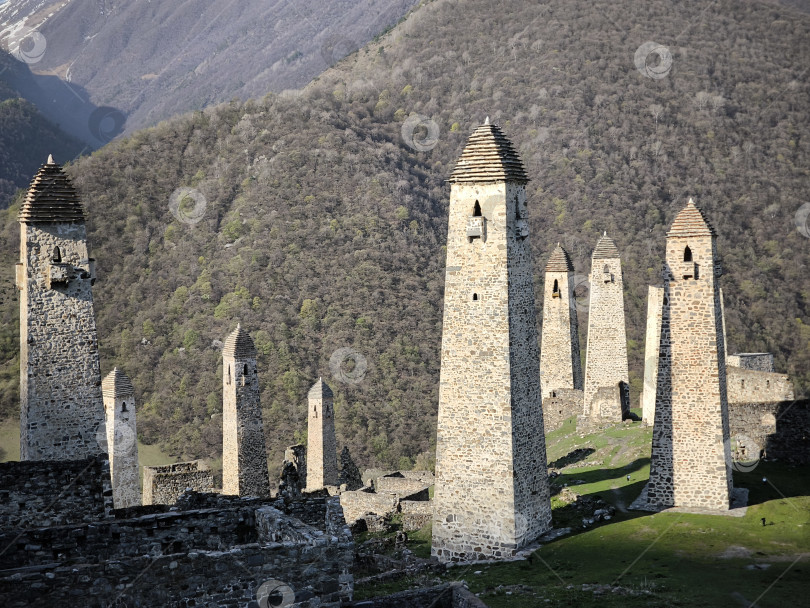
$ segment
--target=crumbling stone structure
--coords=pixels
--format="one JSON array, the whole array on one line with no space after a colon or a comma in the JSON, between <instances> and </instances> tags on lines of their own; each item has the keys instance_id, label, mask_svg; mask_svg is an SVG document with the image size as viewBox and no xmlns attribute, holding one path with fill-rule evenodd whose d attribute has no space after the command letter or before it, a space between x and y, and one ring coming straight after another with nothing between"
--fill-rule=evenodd
<instances>
[{"instance_id":1,"label":"crumbling stone structure","mask_svg":"<svg viewBox=\"0 0 810 608\"><path fill-rule=\"evenodd\" d=\"M173 505L187 489L204 493L213 492L213 473L203 461L195 461L152 467L144 467L143 484L143 505Z\"/></svg>"},{"instance_id":2,"label":"crumbling stone structure","mask_svg":"<svg viewBox=\"0 0 810 608\"><path fill-rule=\"evenodd\" d=\"M574 294L573 265L567 251L559 243L551 254L546 267L544 293L543 319L541 339L540 362L543 400L555 396L559 390L583 389L583 380L580 355L576 304Z\"/></svg>"},{"instance_id":3,"label":"crumbling stone structure","mask_svg":"<svg viewBox=\"0 0 810 608\"><path fill-rule=\"evenodd\" d=\"M308 392L308 425L307 448L307 468L306 489L310 491L338 485L338 473L334 415L333 396L331 389L320 377Z\"/></svg>"},{"instance_id":4,"label":"crumbling stone structure","mask_svg":"<svg viewBox=\"0 0 810 608\"><path fill-rule=\"evenodd\" d=\"M645 352L644 381L641 398L642 414L642 423L650 427L654 423L659 351L664 291L663 287L649 286L646 329Z\"/></svg>"},{"instance_id":5,"label":"crumbling stone structure","mask_svg":"<svg viewBox=\"0 0 810 608\"><path fill-rule=\"evenodd\" d=\"M725 357L717 266L716 233L692 199L676 217L667 235L665 277L658 373L658 383L653 434L650 480L634 506L654 510L675 506L680 507L728 510L732 496L732 487Z\"/></svg>"},{"instance_id":6,"label":"crumbling stone structure","mask_svg":"<svg viewBox=\"0 0 810 608\"><path fill-rule=\"evenodd\" d=\"M546 397L543 401L544 429L546 433L559 429L567 421L575 417L582 416L583 391L574 389L559 389L554 391L552 396ZM576 419L570 422L576 427Z\"/></svg>"},{"instance_id":7,"label":"crumbling stone structure","mask_svg":"<svg viewBox=\"0 0 810 608\"><path fill-rule=\"evenodd\" d=\"M225 340L223 354L223 494L266 497L270 495L269 477L260 399L255 347L251 338L239 325Z\"/></svg>"},{"instance_id":8,"label":"crumbling stone structure","mask_svg":"<svg viewBox=\"0 0 810 608\"><path fill-rule=\"evenodd\" d=\"M810 399L760 403L729 403L729 420L732 450L737 450L732 455L736 461L749 462L764 457L800 464L810 464Z\"/></svg>"},{"instance_id":9,"label":"crumbling stone structure","mask_svg":"<svg viewBox=\"0 0 810 608\"><path fill-rule=\"evenodd\" d=\"M510 556L551 528L551 512L547 477L531 252L525 186L528 180L520 158L500 128L487 122L474 130L451 176L438 419L432 555L444 562L495 559Z\"/></svg>"},{"instance_id":10,"label":"crumbling stone structure","mask_svg":"<svg viewBox=\"0 0 810 608\"><path fill-rule=\"evenodd\" d=\"M591 421L607 420L615 422L621 421L629 412L629 381L623 291L623 281L620 256L614 242L605 234L599 239L592 255L592 268L589 276L590 292L584 387L584 417ZM606 396L619 394L620 401L605 401ZM598 390L609 386L610 392L603 391L597 396ZM613 387L619 387L618 393L613 392Z\"/></svg>"},{"instance_id":11,"label":"crumbling stone structure","mask_svg":"<svg viewBox=\"0 0 810 608\"><path fill-rule=\"evenodd\" d=\"M352 491L357 490L363 487L363 481L359 470L351 457L348 447L344 446L343 450L340 457L341 464L341 468L338 481L341 488L345 487L346 490Z\"/></svg>"},{"instance_id":12,"label":"crumbling stone structure","mask_svg":"<svg viewBox=\"0 0 810 608\"><path fill-rule=\"evenodd\" d=\"M769 373L774 373L774 362L772 353L739 353L727 356L727 367L734 367L743 369Z\"/></svg>"},{"instance_id":13,"label":"crumbling stone structure","mask_svg":"<svg viewBox=\"0 0 810 608\"><path fill-rule=\"evenodd\" d=\"M773 403L792 400L794 398L793 385L786 374L766 372L738 367L728 365L727 373L728 403Z\"/></svg>"},{"instance_id":14,"label":"crumbling stone structure","mask_svg":"<svg viewBox=\"0 0 810 608\"><path fill-rule=\"evenodd\" d=\"M16 284L20 294L20 354L21 460L78 460L101 454L103 450L96 433L104 434L104 407L102 396L97 336L91 286L94 281L94 260L88 256L84 211L78 195L62 168L49 157L32 182L19 214L20 230L20 261L16 267Z\"/></svg>"},{"instance_id":15,"label":"crumbling stone structure","mask_svg":"<svg viewBox=\"0 0 810 608\"><path fill-rule=\"evenodd\" d=\"M129 378L116 367L103 380L102 387L105 410L107 450L109 457L114 502L116 509L140 505L141 500L134 389Z\"/></svg>"}]
</instances>

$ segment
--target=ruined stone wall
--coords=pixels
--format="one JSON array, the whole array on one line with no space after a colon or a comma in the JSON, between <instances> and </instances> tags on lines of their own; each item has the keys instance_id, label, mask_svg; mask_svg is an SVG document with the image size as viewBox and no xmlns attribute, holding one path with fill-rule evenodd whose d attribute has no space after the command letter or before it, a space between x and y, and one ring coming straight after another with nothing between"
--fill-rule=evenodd
<instances>
[{"instance_id":1,"label":"ruined stone wall","mask_svg":"<svg viewBox=\"0 0 810 608\"><path fill-rule=\"evenodd\" d=\"M655 415L655 405L658 369L659 350L661 334L661 328L664 292L663 287L649 286L646 329L645 352L644 381L641 398L642 418L643 425L653 426Z\"/></svg>"},{"instance_id":2,"label":"ruined stone wall","mask_svg":"<svg viewBox=\"0 0 810 608\"><path fill-rule=\"evenodd\" d=\"M583 390L565 389L559 389L554 392L554 396L544 398L543 403L544 426L546 433L556 430L562 426L568 419L582 414Z\"/></svg>"},{"instance_id":3,"label":"ruined stone wall","mask_svg":"<svg viewBox=\"0 0 810 608\"><path fill-rule=\"evenodd\" d=\"M732 450L741 443L749 450L747 456L754 458L761 456L803 464L810 463L810 400L789 400L780 402L754 403L729 403L729 419Z\"/></svg>"},{"instance_id":4,"label":"ruined stone wall","mask_svg":"<svg viewBox=\"0 0 810 608\"><path fill-rule=\"evenodd\" d=\"M399 504L399 508L401 515L402 527L404 531L412 531L421 529L431 521L433 514L433 503L430 501L401 500Z\"/></svg>"},{"instance_id":5,"label":"ruined stone wall","mask_svg":"<svg viewBox=\"0 0 810 608\"><path fill-rule=\"evenodd\" d=\"M116 508L125 508L141 504L141 497L134 393L127 378L126 382L127 388L122 391L120 385L120 372L116 369L107 376L102 383L105 412L107 451L109 456L114 503Z\"/></svg>"},{"instance_id":6,"label":"ruined stone wall","mask_svg":"<svg viewBox=\"0 0 810 608\"><path fill-rule=\"evenodd\" d=\"M394 494L369 492L360 490L341 493L339 498L346 522L351 524L361 518L368 513L372 513L383 516L396 512L399 501L398 497Z\"/></svg>"},{"instance_id":7,"label":"ruined stone wall","mask_svg":"<svg viewBox=\"0 0 810 608\"><path fill-rule=\"evenodd\" d=\"M423 491L429 487L426 483L417 479L409 479L394 473L393 475L378 477L375 483L375 491L382 493L391 493L396 494L401 497Z\"/></svg>"},{"instance_id":8,"label":"ruined stone wall","mask_svg":"<svg viewBox=\"0 0 810 608\"><path fill-rule=\"evenodd\" d=\"M443 561L492 558L509 555L550 528L551 514L547 478L539 370L539 354L525 189L521 184L501 182L487 185L455 184L451 186L448 235L437 438L437 453L432 554ZM480 205L481 217L473 217L476 201ZM480 236L468 236L468 224L474 228Z\"/></svg>"},{"instance_id":9,"label":"ruined stone wall","mask_svg":"<svg viewBox=\"0 0 810 608\"><path fill-rule=\"evenodd\" d=\"M113 503L109 465L105 454L99 457L82 460L54 462L46 461L0 462L0 531L5 531L46 526L61 526L102 520L112 515Z\"/></svg>"},{"instance_id":10,"label":"ruined stone wall","mask_svg":"<svg viewBox=\"0 0 810 608\"><path fill-rule=\"evenodd\" d=\"M270 495L269 477L260 398L259 381L255 357L232 356L223 351L223 493L230 495L266 497ZM237 328L236 332L242 332L241 328Z\"/></svg>"},{"instance_id":11,"label":"ruined stone wall","mask_svg":"<svg viewBox=\"0 0 810 608\"><path fill-rule=\"evenodd\" d=\"M592 260L592 270L589 276L590 292L584 387L584 409L585 415L600 411L594 402L594 398L598 389L602 387L616 387L621 382L629 385L627 350L623 293L623 281L620 258L596 258ZM613 421L621 421L623 413L620 411L613 414Z\"/></svg>"},{"instance_id":12,"label":"ruined stone wall","mask_svg":"<svg viewBox=\"0 0 810 608\"><path fill-rule=\"evenodd\" d=\"M21 460L76 460L102 454L99 438L105 434L97 335L91 288L91 262L88 255L84 222L51 224L21 224L21 262L17 270L20 295ZM57 246L61 262L54 261Z\"/></svg>"},{"instance_id":13,"label":"ruined stone wall","mask_svg":"<svg viewBox=\"0 0 810 608\"><path fill-rule=\"evenodd\" d=\"M200 461L189 462L155 467L144 467L143 484L143 505L162 504L173 505L187 489L204 493L213 491L213 474L204 462Z\"/></svg>"},{"instance_id":14,"label":"ruined stone wall","mask_svg":"<svg viewBox=\"0 0 810 608\"><path fill-rule=\"evenodd\" d=\"M731 493L730 451L725 359L719 291L716 284L716 259L715 238L706 236L668 236L666 248L667 263L658 382L650 480L641 499L651 507L683 506L723 510L729 508ZM691 261L685 261L687 245L691 253Z\"/></svg>"},{"instance_id":15,"label":"ruined stone wall","mask_svg":"<svg viewBox=\"0 0 810 608\"><path fill-rule=\"evenodd\" d=\"M727 367L733 367L764 372L774 372L773 354L769 353L738 353L733 355L728 355L727 360Z\"/></svg>"},{"instance_id":16,"label":"ruined stone wall","mask_svg":"<svg viewBox=\"0 0 810 608\"><path fill-rule=\"evenodd\" d=\"M329 486L338 486L337 448L335 432L333 397L331 389L320 379L309 392L308 397L307 471L306 490L315 490Z\"/></svg>"},{"instance_id":17,"label":"ruined stone wall","mask_svg":"<svg viewBox=\"0 0 810 608\"><path fill-rule=\"evenodd\" d=\"M736 367L727 367L727 376L728 398L729 403L778 402L794 399L793 386L787 375L753 370Z\"/></svg>"},{"instance_id":18,"label":"ruined stone wall","mask_svg":"<svg viewBox=\"0 0 810 608\"><path fill-rule=\"evenodd\" d=\"M544 292L543 320L541 337L542 343L540 352L541 358L540 362L543 400L550 397L553 391L583 388L583 378L581 366L578 331L577 311L575 303L573 273L569 272L546 272Z\"/></svg>"}]
</instances>

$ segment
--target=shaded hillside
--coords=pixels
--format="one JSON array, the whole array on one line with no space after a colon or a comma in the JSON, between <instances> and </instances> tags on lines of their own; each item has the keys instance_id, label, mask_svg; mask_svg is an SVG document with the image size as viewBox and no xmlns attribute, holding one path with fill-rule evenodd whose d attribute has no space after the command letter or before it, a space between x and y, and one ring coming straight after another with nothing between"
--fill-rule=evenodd
<instances>
[{"instance_id":1,"label":"shaded hillside","mask_svg":"<svg viewBox=\"0 0 810 608\"><path fill-rule=\"evenodd\" d=\"M666 226L692 195L718 229L731 350L774 351L778 370L787 370L802 389L810 385L809 239L797 230L794 217L807 198L810 111L808 77L810 20L802 14L766 4L732 2L638 3L600 1L515 2L511 13L493 13L489 1L435 1L418 9L391 33L331 69L299 95L270 96L245 104L234 102L179 118L114 143L68 169L88 204L91 248L98 261L97 303L103 374L117 364L131 376L138 398L139 431L147 443L162 442L176 456L216 456L221 448L221 357L217 345L240 321L257 343L269 451L275 462L305 428L305 389L321 374L335 389L339 445L348 444L361 463L403 467L434 447L448 189L445 181L472 128L489 115L517 145L532 179L528 188L538 307L542 305L541 273L549 251L561 240L571 252L578 274L588 274L591 249L606 229L623 255L631 379L635 400L641 382L647 284L659 282ZM2 274L12 277L18 227L11 209L4 224ZM634 66L635 51L650 39L670 49L670 69L653 58ZM346 362L341 382L330 369L330 356L349 348L364 356L367 369ZM4 367L3 411L15 411L14 361ZM13 324L14 287L3 287L2 318ZM180 187L194 188L203 197L188 198L170 211L171 195ZM2 341L9 361L17 352L9 325Z\"/></svg>"},{"instance_id":2,"label":"shaded hillside","mask_svg":"<svg viewBox=\"0 0 810 608\"><path fill-rule=\"evenodd\" d=\"M84 145L66 134L55 125L45 119L35 106L24 98L18 91L8 84L7 79L12 72L25 69L24 65L14 61L8 54L0 51L0 208L5 208L18 188L26 187L42 162L50 152L61 161L71 160L83 151Z\"/></svg>"},{"instance_id":3,"label":"shaded hillside","mask_svg":"<svg viewBox=\"0 0 810 608\"><path fill-rule=\"evenodd\" d=\"M103 0L17 0L0 7L0 34L23 26L37 29L39 40L28 39L33 69L39 76L33 100L49 117L83 140L98 148L122 132L130 132L177 114L236 98L244 99L302 86L345 55L357 49L401 19L417 0L341 0L337 1L297 0L270 3L265 0ZM33 51L39 43L42 53ZM96 107L107 108L95 113Z\"/></svg>"}]
</instances>

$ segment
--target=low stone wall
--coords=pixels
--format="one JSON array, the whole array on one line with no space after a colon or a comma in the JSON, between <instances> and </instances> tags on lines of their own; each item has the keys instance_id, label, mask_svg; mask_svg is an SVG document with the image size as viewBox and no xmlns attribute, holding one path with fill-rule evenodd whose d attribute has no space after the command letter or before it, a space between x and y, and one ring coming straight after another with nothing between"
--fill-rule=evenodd
<instances>
[{"instance_id":1,"label":"low stone wall","mask_svg":"<svg viewBox=\"0 0 810 608\"><path fill-rule=\"evenodd\" d=\"M47 526L57 526L102 520L111 516L113 504L108 457L101 457L75 461L32 461L0 463L0 531Z\"/></svg>"},{"instance_id":2,"label":"low stone wall","mask_svg":"<svg viewBox=\"0 0 810 608\"><path fill-rule=\"evenodd\" d=\"M544 431L547 433L555 430L561 427L565 421L574 416L580 416L583 412L583 404L584 394L582 390L572 389L558 389L553 392L553 396L547 397L543 400L543 413Z\"/></svg>"},{"instance_id":3,"label":"low stone wall","mask_svg":"<svg viewBox=\"0 0 810 608\"><path fill-rule=\"evenodd\" d=\"M430 485L418 479L410 479L403 476L398 472L393 474L377 478L375 488L378 493L388 493L395 494L401 498L405 496L412 495L427 489Z\"/></svg>"},{"instance_id":4,"label":"low stone wall","mask_svg":"<svg viewBox=\"0 0 810 608\"><path fill-rule=\"evenodd\" d=\"M774 403L793 399L793 386L787 375L739 368L728 366L727 371L727 391L729 403Z\"/></svg>"},{"instance_id":5,"label":"low stone wall","mask_svg":"<svg viewBox=\"0 0 810 608\"><path fill-rule=\"evenodd\" d=\"M201 461L192 461L162 466L150 467L144 467L143 486L143 505L164 504L173 505L187 489L202 493L207 493L213 491L213 474L205 463Z\"/></svg>"},{"instance_id":6,"label":"low stone wall","mask_svg":"<svg viewBox=\"0 0 810 608\"><path fill-rule=\"evenodd\" d=\"M732 367L765 372L774 372L773 354L769 353L736 353L738 354L728 355L726 359L727 367Z\"/></svg>"},{"instance_id":7,"label":"low stone wall","mask_svg":"<svg viewBox=\"0 0 810 608\"><path fill-rule=\"evenodd\" d=\"M396 512L399 500L397 496L393 494L383 494L360 490L358 491L342 493L339 498L344 514L346 522L350 524L360 519L367 513L372 513L383 516Z\"/></svg>"},{"instance_id":8,"label":"low stone wall","mask_svg":"<svg viewBox=\"0 0 810 608\"><path fill-rule=\"evenodd\" d=\"M729 403L729 412L730 434L732 438L732 446L740 452L736 456L748 461L762 455L772 458L798 463L810 463L810 399L785 401L774 403Z\"/></svg>"},{"instance_id":9,"label":"low stone wall","mask_svg":"<svg viewBox=\"0 0 810 608\"><path fill-rule=\"evenodd\" d=\"M404 531L412 531L421 529L431 521L433 514L433 505L432 501L416 501L404 500L399 503L400 514L401 512L402 527Z\"/></svg>"}]
</instances>

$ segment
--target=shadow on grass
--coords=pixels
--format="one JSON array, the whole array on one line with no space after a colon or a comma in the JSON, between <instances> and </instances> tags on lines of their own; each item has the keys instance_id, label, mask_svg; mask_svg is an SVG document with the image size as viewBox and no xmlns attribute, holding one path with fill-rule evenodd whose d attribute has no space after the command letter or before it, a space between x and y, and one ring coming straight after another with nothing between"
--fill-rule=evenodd
<instances>
[{"instance_id":1,"label":"shadow on grass","mask_svg":"<svg viewBox=\"0 0 810 608\"><path fill-rule=\"evenodd\" d=\"M587 448L578 448L570 452L566 455L548 464L548 468L554 468L558 469L583 460L597 451L593 448L589 447Z\"/></svg>"},{"instance_id":2,"label":"shadow on grass","mask_svg":"<svg viewBox=\"0 0 810 608\"><path fill-rule=\"evenodd\" d=\"M650 464L650 458L646 457L637 459L621 467L613 468L597 468L590 470L575 470L565 472L551 479L552 487L552 496L558 494L562 486L567 486L577 492L577 486L613 480L621 480L625 483L619 485L628 486L628 482L639 478L638 470ZM588 493L598 493L602 490L596 490ZM642 482L646 483L647 479L646 474ZM625 477L630 474L630 481Z\"/></svg>"},{"instance_id":3,"label":"shadow on grass","mask_svg":"<svg viewBox=\"0 0 810 608\"><path fill-rule=\"evenodd\" d=\"M753 470L747 472L733 471L733 483L734 487L749 489L748 506L760 504L768 501L810 495L810 465L794 465L779 461L760 461Z\"/></svg>"}]
</instances>

